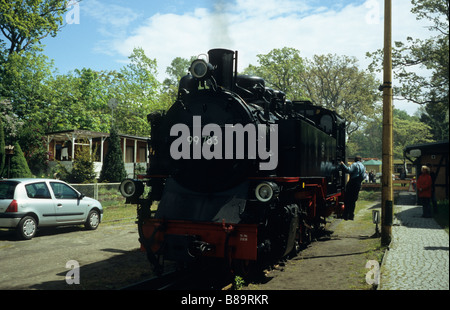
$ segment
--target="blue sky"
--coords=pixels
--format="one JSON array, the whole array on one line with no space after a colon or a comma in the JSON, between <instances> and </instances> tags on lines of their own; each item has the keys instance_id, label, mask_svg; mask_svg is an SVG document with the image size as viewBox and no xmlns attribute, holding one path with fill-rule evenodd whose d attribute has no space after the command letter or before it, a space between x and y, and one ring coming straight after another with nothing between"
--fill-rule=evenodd
<instances>
[{"instance_id":1,"label":"blue sky","mask_svg":"<svg viewBox=\"0 0 450 310\"><path fill-rule=\"evenodd\" d=\"M291 47L299 49L302 57L310 58L316 54L331 54L354 56L358 59L361 68L366 68L369 62L365 57L366 51L373 51L383 46L383 20L384 0L217 0L213 1L199 0L166 0L162 1L148 0L83 0L77 5L72 5L65 17L67 24L55 38L47 38L42 41L45 46L44 53L55 62L55 66L61 74L83 67L99 70L111 70L123 67L134 47L142 47L148 56L157 59L159 78L164 79L166 68L175 57L186 57L206 53L209 49L217 47L227 48L239 51L239 69L241 70L250 64L257 64L255 55L267 53L274 48ZM394 0L393 5L393 40L404 40L408 36L423 38L429 35L425 22L416 20L414 15L410 12L411 7L410 0ZM417 106L410 107L400 102L395 106L413 113Z\"/></svg>"}]
</instances>

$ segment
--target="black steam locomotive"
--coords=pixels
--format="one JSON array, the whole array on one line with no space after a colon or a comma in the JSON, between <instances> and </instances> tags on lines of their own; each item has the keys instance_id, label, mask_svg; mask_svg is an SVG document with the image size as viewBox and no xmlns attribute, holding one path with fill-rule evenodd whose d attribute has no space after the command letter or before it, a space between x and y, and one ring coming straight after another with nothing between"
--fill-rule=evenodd
<instances>
[{"instance_id":1,"label":"black steam locomotive","mask_svg":"<svg viewBox=\"0 0 450 310\"><path fill-rule=\"evenodd\" d=\"M237 52L221 49L212 49L206 56L193 62L187 75L180 80L177 100L167 112L148 114L152 136L149 142L150 164L146 175L137 180L126 179L121 183L120 190L129 203L138 204L138 224L141 245L156 268L160 271L163 260L187 262L205 258L222 258L231 266L238 269L252 265L265 265L295 252L311 240L311 235L324 228L326 216L342 212L345 180L342 172L338 169L340 161L345 159L345 124L343 119L334 112L304 101L289 101L283 92L267 88L262 78L237 74ZM148 197L141 198L145 184L151 187Z\"/></svg>"}]
</instances>

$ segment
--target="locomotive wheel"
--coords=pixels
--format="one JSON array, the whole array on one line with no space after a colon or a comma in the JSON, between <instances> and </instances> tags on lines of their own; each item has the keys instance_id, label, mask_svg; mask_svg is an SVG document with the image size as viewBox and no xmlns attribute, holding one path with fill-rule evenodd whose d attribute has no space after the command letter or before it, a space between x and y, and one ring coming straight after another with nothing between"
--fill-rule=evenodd
<instances>
[{"instance_id":1,"label":"locomotive wheel","mask_svg":"<svg viewBox=\"0 0 450 310\"><path fill-rule=\"evenodd\" d=\"M300 250L306 248L308 244L310 244L312 241L312 231L307 225L301 224L300 223L301 226L299 230L299 240Z\"/></svg>"},{"instance_id":2,"label":"locomotive wheel","mask_svg":"<svg viewBox=\"0 0 450 310\"><path fill-rule=\"evenodd\" d=\"M302 244L302 231L300 227L297 230L294 247L293 248L291 252L288 255L289 258L293 258L296 257L301 250L305 248L304 247Z\"/></svg>"}]
</instances>

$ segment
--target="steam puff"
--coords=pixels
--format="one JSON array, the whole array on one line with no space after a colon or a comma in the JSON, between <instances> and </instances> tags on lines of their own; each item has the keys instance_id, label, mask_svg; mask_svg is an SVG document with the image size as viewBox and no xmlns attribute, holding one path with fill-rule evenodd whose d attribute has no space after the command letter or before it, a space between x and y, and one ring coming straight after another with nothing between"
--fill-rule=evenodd
<instances>
[{"instance_id":1,"label":"steam puff","mask_svg":"<svg viewBox=\"0 0 450 310\"><path fill-rule=\"evenodd\" d=\"M216 47L229 47L233 45L233 41L230 36L229 28L230 22L229 14L229 10L227 10L227 0L215 0L213 4L213 11L210 17L211 21L210 40L211 46Z\"/></svg>"}]
</instances>

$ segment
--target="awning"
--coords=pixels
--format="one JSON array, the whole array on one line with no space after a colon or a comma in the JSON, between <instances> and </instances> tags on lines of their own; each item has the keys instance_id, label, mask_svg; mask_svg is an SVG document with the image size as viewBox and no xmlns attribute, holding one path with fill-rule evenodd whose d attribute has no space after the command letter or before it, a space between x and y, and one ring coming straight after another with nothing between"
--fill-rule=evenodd
<instances>
[{"instance_id":1,"label":"awning","mask_svg":"<svg viewBox=\"0 0 450 310\"><path fill-rule=\"evenodd\" d=\"M368 160L363 162L362 161L363 165L368 166L377 166L382 165L382 161L378 160L376 160L370 159L372 160Z\"/></svg>"}]
</instances>

